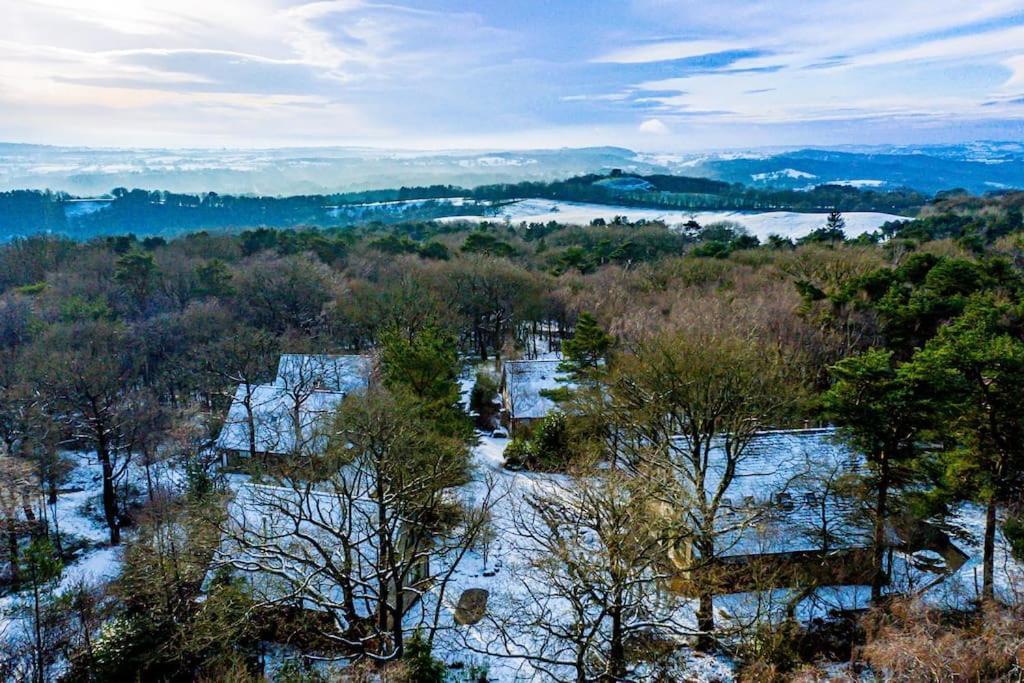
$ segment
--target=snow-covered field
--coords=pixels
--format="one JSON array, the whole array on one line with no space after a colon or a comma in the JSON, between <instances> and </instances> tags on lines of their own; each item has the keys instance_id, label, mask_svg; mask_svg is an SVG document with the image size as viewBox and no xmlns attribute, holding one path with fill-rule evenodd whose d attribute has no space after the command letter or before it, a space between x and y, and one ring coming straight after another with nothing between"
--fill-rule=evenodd
<instances>
[{"instance_id":1,"label":"snow-covered field","mask_svg":"<svg viewBox=\"0 0 1024 683\"><path fill-rule=\"evenodd\" d=\"M794 238L804 236L825 225L827 214L780 211L754 213L750 212L704 211L693 212L557 201L542 199L523 199L503 206L492 216L453 216L439 219L443 221L469 221L498 220L512 223L527 222L545 223L549 221L571 224L589 225L594 219L601 218L610 221L616 216L625 216L630 222L645 219L651 221L662 221L671 226L681 225L692 219L703 225L719 221L732 221L741 224L752 234L763 240L771 234ZM908 219L898 215L875 212L852 212L843 214L846 224L847 237L855 237L865 232L872 232L885 222Z\"/></svg>"}]
</instances>

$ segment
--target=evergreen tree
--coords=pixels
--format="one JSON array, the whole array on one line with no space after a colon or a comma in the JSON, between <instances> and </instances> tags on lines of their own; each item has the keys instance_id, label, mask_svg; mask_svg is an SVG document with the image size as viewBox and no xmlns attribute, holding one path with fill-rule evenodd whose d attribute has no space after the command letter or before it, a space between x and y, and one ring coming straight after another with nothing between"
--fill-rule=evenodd
<instances>
[{"instance_id":1,"label":"evergreen tree","mask_svg":"<svg viewBox=\"0 0 1024 683\"><path fill-rule=\"evenodd\" d=\"M461 367L454 341L450 336L434 326L428 326L410 336L406 336L395 330L387 332L381 338L382 349L380 359L384 386L395 393L412 395L421 407L421 417L437 427L438 432L467 439L471 436L472 426L461 406L461 395L458 379Z\"/></svg>"},{"instance_id":2,"label":"evergreen tree","mask_svg":"<svg viewBox=\"0 0 1024 683\"><path fill-rule=\"evenodd\" d=\"M591 378L605 362L615 340L598 324L596 318L586 311L579 316L573 337L565 341L562 346L564 359L558 368L560 372L567 373L573 381L580 382Z\"/></svg>"},{"instance_id":3,"label":"evergreen tree","mask_svg":"<svg viewBox=\"0 0 1024 683\"><path fill-rule=\"evenodd\" d=\"M854 448L864 454L871 472L869 482L874 494L872 555L873 561L872 599L879 599L885 579L883 560L885 551L886 526L894 507L891 492L913 480L915 459L920 455L918 446L922 432L929 426L936 414L936 399L924 392L911 369L897 364L891 351L874 349L857 356L847 358L832 367L832 374L835 382L822 398L826 413L839 428L841 436Z\"/></svg>"},{"instance_id":4,"label":"evergreen tree","mask_svg":"<svg viewBox=\"0 0 1024 683\"><path fill-rule=\"evenodd\" d=\"M838 208L833 208L829 214L826 221L826 229L833 232L835 231L844 232L846 225L845 220Z\"/></svg>"},{"instance_id":5,"label":"evergreen tree","mask_svg":"<svg viewBox=\"0 0 1024 683\"><path fill-rule=\"evenodd\" d=\"M19 573L31 592L31 618L34 661L34 680L39 683L48 680L47 672L50 665L52 654L47 646L46 627L44 616L55 585L63 570L63 566L49 538L44 535L34 538L24 553Z\"/></svg>"},{"instance_id":6,"label":"evergreen tree","mask_svg":"<svg viewBox=\"0 0 1024 683\"><path fill-rule=\"evenodd\" d=\"M943 328L914 361L941 385L941 393L951 404L953 420L943 421L943 431L957 446L946 452L946 483L955 497L977 501L986 507L986 521L983 548L983 598L994 599L994 557L998 506L1019 500L1024 480L1024 363L1024 341L1010 329L1009 321L1013 319L1011 308L985 295L971 300L963 316Z\"/></svg>"}]
</instances>

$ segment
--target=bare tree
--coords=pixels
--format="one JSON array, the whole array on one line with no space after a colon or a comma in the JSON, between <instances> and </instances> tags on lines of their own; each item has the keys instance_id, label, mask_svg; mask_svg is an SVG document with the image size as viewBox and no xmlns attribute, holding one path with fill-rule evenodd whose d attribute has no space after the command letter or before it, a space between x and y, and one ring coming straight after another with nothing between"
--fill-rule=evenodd
<instances>
[{"instance_id":1,"label":"bare tree","mask_svg":"<svg viewBox=\"0 0 1024 683\"><path fill-rule=\"evenodd\" d=\"M332 436L332 452L316 461L292 469L283 462L269 481L238 486L225 527L225 541L217 562L248 574L260 604L300 606L328 616L327 621L315 620L316 635L349 655L384 662L402 657L406 637L420 629L430 643L441 625L445 592L462 558L473 548L486 525L488 494L474 506L455 491L468 477L468 456L465 442L436 434L418 417L411 403L374 388L365 395L348 396L339 412Z\"/></svg>"},{"instance_id":2,"label":"bare tree","mask_svg":"<svg viewBox=\"0 0 1024 683\"><path fill-rule=\"evenodd\" d=\"M702 329L656 337L641 344L635 354L621 357L613 368L608 391L617 449L631 470L638 472L664 472L662 491L658 494L667 514L677 515L688 533L675 558L694 580L708 579L700 590L697 618L703 648L710 646L715 627L713 598L716 589L712 571L718 558L738 544L760 515L759 508L736 505L729 495L749 454L748 448L759 431L776 425L799 392L787 379L787 364L776 349L757 340Z\"/></svg>"},{"instance_id":3,"label":"bare tree","mask_svg":"<svg viewBox=\"0 0 1024 683\"><path fill-rule=\"evenodd\" d=\"M226 400L240 402L245 415L250 457L254 458L258 455L256 415L259 407L256 403L255 398L258 386L272 378L274 365L279 351L277 340L268 333L253 329L241 329L221 340L212 350L207 363L207 371L221 380L223 389L222 395Z\"/></svg>"},{"instance_id":4,"label":"bare tree","mask_svg":"<svg viewBox=\"0 0 1024 683\"><path fill-rule=\"evenodd\" d=\"M590 466L577 468L569 478L551 478L511 504L512 514L502 520L518 560L508 570L511 577L501 600L497 600L477 629L483 633L466 638L466 647L492 656L523 659L537 672L553 680L598 681L630 680L638 663L646 659L645 645L661 640L673 643L694 632L686 616L683 598L665 589L673 575L666 558L666 546L678 531L671 517L655 513L657 488L651 478L634 476L623 471Z\"/></svg>"},{"instance_id":5,"label":"bare tree","mask_svg":"<svg viewBox=\"0 0 1024 683\"><path fill-rule=\"evenodd\" d=\"M130 453L124 448L127 422L130 417L137 366L132 340L126 329L118 324L101 321L89 321L54 327L30 358L30 373L40 392L47 397L75 440L93 447L102 471L104 516L110 532L110 543L117 545L120 541L121 514L115 486L127 467Z\"/></svg>"}]
</instances>

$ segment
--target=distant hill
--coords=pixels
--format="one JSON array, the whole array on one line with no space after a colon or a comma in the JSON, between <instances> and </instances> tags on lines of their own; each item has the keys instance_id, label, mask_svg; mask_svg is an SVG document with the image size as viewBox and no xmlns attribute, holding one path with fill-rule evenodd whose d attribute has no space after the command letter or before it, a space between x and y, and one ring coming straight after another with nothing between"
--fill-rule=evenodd
<instances>
[{"instance_id":1,"label":"distant hill","mask_svg":"<svg viewBox=\"0 0 1024 683\"><path fill-rule=\"evenodd\" d=\"M303 148L252 150L228 149L97 149L0 143L0 189L52 189L82 196L97 196L117 187L159 189L173 192L278 195L326 194L405 186L455 185L465 187L528 181L551 181L584 174L607 174L617 168L627 174L700 177L761 188L802 190L828 183L884 190L907 187L930 194L959 187L976 194L1024 186L1024 144L1013 142L977 142L962 145L850 147L834 150L813 149L761 150L682 154L639 153L620 147L510 151L460 151L426 152L348 148ZM609 185L626 191L642 189L623 180L611 180Z\"/></svg>"}]
</instances>

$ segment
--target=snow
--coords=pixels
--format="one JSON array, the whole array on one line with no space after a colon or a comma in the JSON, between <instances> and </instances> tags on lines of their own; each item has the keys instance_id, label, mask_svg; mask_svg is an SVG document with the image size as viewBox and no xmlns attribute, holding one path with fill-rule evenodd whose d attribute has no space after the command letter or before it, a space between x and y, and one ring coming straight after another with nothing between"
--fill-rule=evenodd
<instances>
[{"instance_id":1,"label":"snow","mask_svg":"<svg viewBox=\"0 0 1024 683\"><path fill-rule=\"evenodd\" d=\"M876 188L886 185L886 181L878 179L850 179L848 180L838 180L830 181L826 184L833 185L847 186L855 188Z\"/></svg>"},{"instance_id":2,"label":"snow","mask_svg":"<svg viewBox=\"0 0 1024 683\"><path fill-rule=\"evenodd\" d=\"M349 355L281 354L279 361L275 384L291 389L300 389L305 386L314 386L319 389L347 394L364 389L368 386L369 378L372 367L372 360L369 356Z\"/></svg>"},{"instance_id":3,"label":"snow","mask_svg":"<svg viewBox=\"0 0 1024 683\"><path fill-rule=\"evenodd\" d=\"M65 544L73 538L86 544L76 559L66 563L60 579L56 586L57 593L69 590L83 581L93 584L106 584L116 578L121 570L122 548L109 546L109 531L103 519L101 510L102 482L97 456L92 452L68 452L62 454L72 462L73 468L58 495L56 505L47 509L52 530L55 514L56 522ZM0 636L12 634L18 618L14 612L24 596L16 594L0 595ZM159 463L150 467L155 486L174 487L180 483L180 474L168 463ZM145 486L145 472L140 462L132 461L125 472L130 486L142 490ZM128 528L123 532L123 536L131 533Z\"/></svg>"},{"instance_id":4,"label":"snow","mask_svg":"<svg viewBox=\"0 0 1024 683\"><path fill-rule=\"evenodd\" d=\"M561 360L555 359L506 361L503 366L504 381L512 419L535 419L542 418L555 409L556 403L551 399L541 393L569 386L563 381L564 377L557 372Z\"/></svg>"},{"instance_id":5,"label":"snow","mask_svg":"<svg viewBox=\"0 0 1024 683\"><path fill-rule=\"evenodd\" d=\"M252 425L255 430L256 452L286 454L300 451L321 452L325 446L324 427L345 396L342 392L322 391L295 391L278 384L250 386L239 385L217 442L218 449L246 452L250 450L250 426L245 404L248 391L253 414Z\"/></svg>"},{"instance_id":6,"label":"snow","mask_svg":"<svg viewBox=\"0 0 1024 683\"><path fill-rule=\"evenodd\" d=\"M623 216L631 222L642 220L663 222L670 226L680 226L693 219L702 225L720 221L732 221L740 224L752 234L763 240L771 234L795 238L802 237L825 225L828 213L803 213L787 211L758 212L665 210L538 199L523 199L501 205L493 215L451 216L438 219L445 222L464 221L499 221L537 223L557 222L565 224L589 225L593 220L599 218L610 221L617 216ZM854 237L866 232L872 232L888 221L905 220L902 216L877 212L844 212L847 236Z\"/></svg>"},{"instance_id":7,"label":"snow","mask_svg":"<svg viewBox=\"0 0 1024 683\"><path fill-rule=\"evenodd\" d=\"M778 171L758 173L750 175L753 180L758 182L783 178L798 179L809 179L816 178L816 175L806 172L790 168L786 168Z\"/></svg>"}]
</instances>

